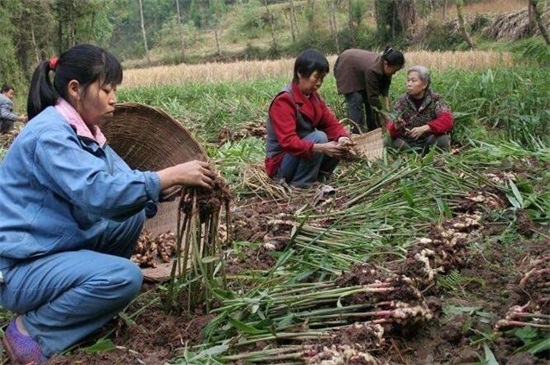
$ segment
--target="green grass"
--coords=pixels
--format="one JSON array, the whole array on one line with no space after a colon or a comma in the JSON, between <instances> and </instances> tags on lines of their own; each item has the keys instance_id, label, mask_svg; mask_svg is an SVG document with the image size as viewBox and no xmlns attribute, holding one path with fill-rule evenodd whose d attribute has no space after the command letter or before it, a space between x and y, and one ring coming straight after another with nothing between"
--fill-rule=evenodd
<instances>
[{"instance_id":1,"label":"green grass","mask_svg":"<svg viewBox=\"0 0 550 365\"><path fill-rule=\"evenodd\" d=\"M524 67L518 66L508 69L491 69L484 71L466 72L462 70L449 70L443 73L434 72L432 76L432 89L441 94L457 117L453 134L453 140L463 145L472 140L481 140L495 143L512 140L529 149L537 148L539 142L547 145L550 139L550 73L538 67ZM200 141L216 142L216 132L223 127L234 128L249 122L264 123L270 101L288 80L278 79L263 79L245 83L215 84L197 83L178 86L131 89L122 89L119 93L119 102L128 101L139 102L162 108L171 115L181 120L184 125L193 132ZM337 95L334 78L331 73L325 80L320 92L340 120L346 116L346 107L342 96ZM399 72L394 76L390 95L393 101L405 91L405 72Z\"/></svg>"},{"instance_id":2,"label":"green grass","mask_svg":"<svg viewBox=\"0 0 550 365\"><path fill-rule=\"evenodd\" d=\"M549 162L548 111L549 75L536 67L524 68L517 67L509 70L501 69L472 72L453 70L433 75L433 88L442 94L457 117L453 140L468 146L459 156L446 155L444 168L437 168L413 155L386 158L369 166L339 169L334 184L340 187L345 201L365 193L355 206L318 215L306 210L296 216L303 224L294 237L292 245L277 256L278 262L264 278L254 276L256 287L246 292L227 292L217 298L220 302L219 315L206 330L208 340L203 349L212 349L208 352L193 351L195 357L223 361L239 358L254 358L260 355L242 353L238 348L232 349L222 344L239 339L239 343L270 338L272 329L283 331L301 323L299 318L281 311L277 304L282 294L296 289L303 278L316 278L322 289L317 293L316 284L302 290L316 300L325 300L328 289L322 284L330 282L336 273L347 270L352 264L367 261L383 262L383 256L403 259L404 251L413 244L416 238L426 233L430 224L450 219L450 213L460 197L486 183L484 174L511 166L518 166L531 159L539 163L527 167L529 179L519 180L515 188L506 183L496 186L506 196L521 202L531 216L540 223L548 224L549 193L539 187L550 184L550 176L543 167ZM214 142L219 127L237 128L245 122L263 122L270 100L287 80L259 80L245 84L235 83L230 86L197 84L155 90L125 91L120 96L121 100L138 101L145 96L181 119L197 136L199 140ZM238 183L239 173L246 164L262 162L264 143L258 139L250 138L229 143L210 153L232 186ZM320 90L339 118L345 117L345 106L341 96L336 95L334 79L329 76ZM404 91L404 72L394 78L391 95L394 99ZM515 216L503 211L492 219L513 225ZM333 223L326 228L319 228L318 222L328 217ZM519 240L519 234L513 229L510 240ZM316 335L311 333L293 333L297 336ZM293 297L282 297L288 303Z\"/></svg>"}]
</instances>

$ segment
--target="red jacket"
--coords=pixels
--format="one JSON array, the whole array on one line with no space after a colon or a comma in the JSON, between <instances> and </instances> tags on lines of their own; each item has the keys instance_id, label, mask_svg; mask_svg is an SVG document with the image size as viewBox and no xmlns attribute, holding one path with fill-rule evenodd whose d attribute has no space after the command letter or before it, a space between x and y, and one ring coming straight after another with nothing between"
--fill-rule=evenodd
<instances>
[{"instance_id":1,"label":"red jacket","mask_svg":"<svg viewBox=\"0 0 550 365\"><path fill-rule=\"evenodd\" d=\"M269 111L269 122L272 128L268 127L268 143L272 140L282 152L270 157L266 157L265 162L265 166L268 176L273 176L279 167L285 154L288 153L294 156L302 158L310 158L312 154L311 150L313 146L312 142L302 140L297 133L297 108L304 118L310 122L315 129L320 130L326 133L329 140L336 140L343 136L347 136L347 132L317 92L312 93L309 98L303 95L296 84L292 82L291 87L292 93L286 92L282 92L277 95L271 104ZM270 138L269 133L271 128L275 135Z\"/></svg>"}]
</instances>

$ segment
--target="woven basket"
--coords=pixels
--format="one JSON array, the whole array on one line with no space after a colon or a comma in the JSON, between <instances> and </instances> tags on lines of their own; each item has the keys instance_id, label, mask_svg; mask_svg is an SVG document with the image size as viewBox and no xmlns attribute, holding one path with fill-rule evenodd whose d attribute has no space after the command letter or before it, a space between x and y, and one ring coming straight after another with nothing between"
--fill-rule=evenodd
<instances>
[{"instance_id":1,"label":"woven basket","mask_svg":"<svg viewBox=\"0 0 550 365\"><path fill-rule=\"evenodd\" d=\"M146 105L135 103L121 103L116 105L114 116L102 127L102 131L106 137L109 144L131 168L143 171L155 171L178 164L194 160L207 160L205 152L198 143L182 125L163 111ZM178 201L160 203L156 217L146 220L144 229L150 231L153 237L169 231L176 233Z\"/></svg>"},{"instance_id":2,"label":"woven basket","mask_svg":"<svg viewBox=\"0 0 550 365\"><path fill-rule=\"evenodd\" d=\"M353 149L360 158L372 161L382 158L384 150L384 138L381 127L376 129L363 134L352 134L351 139L354 144ZM340 123L345 124L349 123L350 124L355 125L360 132L361 128L352 120L348 118L340 120Z\"/></svg>"},{"instance_id":3,"label":"woven basket","mask_svg":"<svg viewBox=\"0 0 550 365\"><path fill-rule=\"evenodd\" d=\"M383 136L381 127L363 134L352 134L351 138L355 145L353 147L359 157L363 158L369 161L373 161L382 158L384 150L384 143Z\"/></svg>"}]
</instances>

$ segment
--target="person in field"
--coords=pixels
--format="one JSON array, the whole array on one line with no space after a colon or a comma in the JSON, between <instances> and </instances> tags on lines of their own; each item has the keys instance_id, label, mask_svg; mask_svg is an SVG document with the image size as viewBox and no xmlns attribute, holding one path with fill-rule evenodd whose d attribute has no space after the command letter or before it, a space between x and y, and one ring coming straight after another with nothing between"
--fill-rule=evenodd
<instances>
[{"instance_id":1,"label":"person in field","mask_svg":"<svg viewBox=\"0 0 550 365\"><path fill-rule=\"evenodd\" d=\"M421 150L425 154L432 145L444 151L450 150L450 133L453 128L453 116L449 108L443 101L440 95L430 89L431 78L429 70L423 66L414 66L408 69L406 83L407 92L394 103L394 111L397 116L395 120L388 120L386 126L390 136L387 145L400 150L412 148Z\"/></svg>"},{"instance_id":2,"label":"person in field","mask_svg":"<svg viewBox=\"0 0 550 365\"><path fill-rule=\"evenodd\" d=\"M395 73L402 69L405 62L404 54L388 46L382 55L374 52L358 49L348 49L341 53L337 59L334 70L338 94L344 95L348 106L348 118L355 122L361 130L354 126L352 130L355 134L375 130L381 126L379 117L373 107L380 110L389 109L390 105L388 96L392 78ZM379 99L383 98L383 102Z\"/></svg>"},{"instance_id":3,"label":"person in field","mask_svg":"<svg viewBox=\"0 0 550 365\"><path fill-rule=\"evenodd\" d=\"M22 122L26 122L27 119L26 116L17 116L13 111L13 100L15 92L14 88L11 86L6 84L1 87L0 92L0 134L5 134L9 133L13 129L14 123L18 121Z\"/></svg>"},{"instance_id":4,"label":"person in field","mask_svg":"<svg viewBox=\"0 0 550 365\"><path fill-rule=\"evenodd\" d=\"M140 268L129 259L144 223L146 204L160 201L163 192L180 185L200 186L208 189L213 186L215 175L206 162L194 161L177 165L155 172L132 170L108 145L100 128L115 110L116 90L123 77L121 64L112 54L96 46L83 44L72 47L58 58L41 62L34 72L29 92L27 109L30 120L11 146L0 165L0 306L18 314L4 330L3 345L13 364L43 364L49 358L81 340L111 319L133 299L141 288L142 276Z\"/></svg>"},{"instance_id":5,"label":"person in field","mask_svg":"<svg viewBox=\"0 0 550 365\"><path fill-rule=\"evenodd\" d=\"M344 147L343 142L351 143L347 131L339 122L320 95L318 91L329 71L329 63L325 56L315 49L309 49L302 52L295 60L293 77L292 82L286 85L275 97L269 107L267 122L267 138L265 168L268 176L277 179L283 179L292 186L300 188L306 188L318 181L326 181L331 175L340 160L346 153L349 147Z\"/></svg>"}]
</instances>

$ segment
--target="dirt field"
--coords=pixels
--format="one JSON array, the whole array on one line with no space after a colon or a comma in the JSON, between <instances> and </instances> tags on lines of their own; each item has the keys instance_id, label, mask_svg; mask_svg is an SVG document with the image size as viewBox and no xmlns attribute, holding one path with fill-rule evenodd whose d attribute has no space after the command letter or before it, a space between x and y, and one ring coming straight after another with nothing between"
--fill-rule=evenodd
<instances>
[{"instance_id":1,"label":"dirt field","mask_svg":"<svg viewBox=\"0 0 550 365\"><path fill-rule=\"evenodd\" d=\"M303 354L304 363L313 364L503 364L512 365L549 364L549 348L534 355L522 350L529 342L549 333L550 297L550 241L547 227L535 224L524 211L518 210L512 227L489 215L483 216L483 225L475 218L485 205L493 210L507 208L506 199L497 191L472 191L457 204L451 219L441 226L433 226L425 240L409 251L405 261L379 260L378 264L390 271L418 279L415 284L430 312L426 319L413 325L387 322L383 325L384 337L378 338L351 323L330 340L308 341ZM140 296L126 311L79 346L87 351L75 349L71 354L52 358L47 364L95 364L99 365L126 364L160 365L180 355L184 347L191 348L204 342L202 330L215 317L202 307L180 316L167 314L161 306L156 284L146 282ZM236 277L243 272L266 272L275 265L274 252L284 251L290 237L290 225L284 224L304 203L312 201L315 189L308 191L294 191L286 202L255 197L234 199L231 204L231 232L233 241L259 243L258 248L244 247L237 253L228 253L224 275ZM352 267L335 281L340 286L369 285L383 278L374 274L374 267L367 263ZM438 280L422 282L424 269L415 258L429 251L441 256L439 264L447 273ZM335 356L326 353L331 348L341 349L350 345L373 356L371 361L360 355L347 362L327 362ZM450 245L449 232L456 237L475 236L477 241L486 243L483 250L468 245L468 240L455 239ZM503 231L512 229L520 240L506 242ZM348 299L355 303L365 303L373 298L357 296ZM101 345L96 344L96 350L89 348L101 338L105 338L103 345L110 351L101 351ZM519 175L527 173L519 163L510 170ZM239 289L246 290L255 284L238 281ZM259 342L251 349L260 350L267 344ZM405 294L399 293L387 300L403 299ZM233 289L237 282L229 279L226 287ZM274 219L283 224L273 225ZM535 327L522 326L527 322ZM544 185L534 189L548 189Z\"/></svg>"},{"instance_id":2,"label":"dirt field","mask_svg":"<svg viewBox=\"0 0 550 365\"><path fill-rule=\"evenodd\" d=\"M476 363L485 357L483 346L475 343L476 339L493 338L495 346L492 351L500 364L548 364L548 352L535 356L525 352L515 353L522 344L518 337L497 336L494 330L497 321L504 318L511 307L537 301L546 293L546 301L539 302L539 310L547 315L549 307L548 297L550 241L535 243L531 240L532 232L546 229L535 225L528 217L519 211L516 230L523 233L524 240L516 245L506 245L499 241L499 235L505 227L499 224L487 224L478 232L483 240L492 244L482 252L463 252L464 261L455 267L461 272L455 283L446 283L444 289L438 284L422 292L435 317L420 327L392 328L390 339L371 353L382 363L393 364L461 364ZM130 322L119 319L112 321L102 333L111 330L110 338L118 348L108 352L89 354L77 352L73 355L50 360L49 364L161 364L178 355L178 351L185 344L192 346L203 342L201 330L213 317L205 314L199 309L194 313L179 317L165 314L157 304L148 307ZM236 240L261 241L270 234L268 221L299 206L299 202L281 204L249 201L240 201L242 206L232 218ZM245 255L231 257L226 274L237 274L243 270L266 270L274 264L275 259L270 255L270 251L263 246L257 250L247 250ZM542 257L546 257L546 272L535 278L531 277L530 285L520 285L520 281L532 268L532 261ZM148 285L143 287L147 294L126 313L132 313L151 302L155 295L153 286ZM366 341L352 326L342 336L341 344ZM362 281L356 276L357 270L351 269L346 280ZM276 249L284 249L284 241ZM471 208L465 201L464 210ZM330 344L319 342L320 347ZM353 362L357 364L366 364L369 362Z\"/></svg>"}]
</instances>

